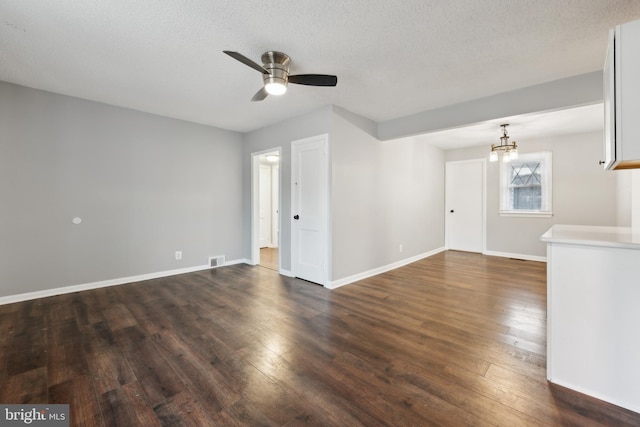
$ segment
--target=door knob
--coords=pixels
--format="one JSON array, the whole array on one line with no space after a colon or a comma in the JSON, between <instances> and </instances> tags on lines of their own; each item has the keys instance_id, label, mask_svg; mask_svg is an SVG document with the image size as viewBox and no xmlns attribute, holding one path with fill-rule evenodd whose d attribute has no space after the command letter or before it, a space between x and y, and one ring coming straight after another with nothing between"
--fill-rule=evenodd
<instances>
[{"instance_id":1,"label":"door knob","mask_svg":"<svg viewBox=\"0 0 640 427\"><path fill-rule=\"evenodd\" d=\"M295 220L299 220L299 215L294 215L293 218Z\"/></svg>"},{"instance_id":2,"label":"door knob","mask_svg":"<svg viewBox=\"0 0 640 427\"><path fill-rule=\"evenodd\" d=\"M454 210L450 210L450 213L454 213Z\"/></svg>"}]
</instances>

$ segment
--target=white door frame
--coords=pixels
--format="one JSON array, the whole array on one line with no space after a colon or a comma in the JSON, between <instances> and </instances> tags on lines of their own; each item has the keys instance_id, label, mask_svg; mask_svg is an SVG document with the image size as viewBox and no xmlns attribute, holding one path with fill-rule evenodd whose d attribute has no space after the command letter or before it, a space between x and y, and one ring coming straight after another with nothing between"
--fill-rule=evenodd
<instances>
[{"instance_id":1,"label":"white door frame","mask_svg":"<svg viewBox=\"0 0 640 427\"><path fill-rule=\"evenodd\" d=\"M277 152L280 159L282 158L282 147L276 147L251 153L251 160L252 164L251 171L251 260L251 265L260 265L260 214L259 210L260 204L260 188L259 184L260 170L260 156L267 153ZM282 178L281 174L282 168L280 163L278 170L279 177L278 182L278 212L281 212L282 196ZM278 215L278 229L281 230L282 215ZM281 271L281 255L278 258L278 271ZM281 233L278 233L278 240L277 245L280 251L281 246L280 241L280 237Z\"/></svg>"},{"instance_id":2,"label":"white door frame","mask_svg":"<svg viewBox=\"0 0 640 427\"><path fill-rule=\"evenodd\" d=\"M272 189L272 166L268 165L261 161L259 168L260 172L259 183L260 188L259 193L259 203L260 221L259 236L261 248L277 246L277 242L274 238L272 229L274 228L273 220L274 220L272 208L277 201L273 198L277 192ZM268 209L264 208L268 205Z\"/></svg>"},{"instance_id":3,"label":"white door frame","mask_svg":"<svg viewBox=\"0 0 640 427\"><path fill-rule=\"evenodd\" d=\"M280 202L281 198L280 189L280 160L276 164L271 166L271 178L270 176L272 190L271 201L272 210L271 215L272 218L271 223L271 237L272 247L278 248L278 251L280 251L279 245L280 241L280 228L279 230L280 222ZM273 190L275 187L276 191Z\"/></svg>"},{"instance_id":4,"label":"white door frame","mask_svg":"<svg viewBox=\"0 0 640 427\"><path fill-rule=\"evenodd\" d=\"M322 134L311 137L293 141L291 143L291 209L289 219L291 226L291 273L296 278L296 250L298 245L295 241L296 233L294 232L295 222L293 216L297 214L294 211L296 204L296 185L295 180L297 163L294 146L322 139L324 141L325 155L325 162L324 167L327 175L327 179L326 183L327 187L325 206L326 207L324 228L325 232L324 240L325 244L325 263L322 273L324 277L321 281L315 282L325 287L331 287L331 283L330 279L331 275L331 223L330 218L331 208L330 204L331 196L331 171L329 134Z\"/></svg>"},{"instance_id":5,"label":"white door frame","mask_svg":"<svg viewBox=\"0 0 640 427\"><path fill-rule=\"evenodd\" d=\"M447 175L447 168L449 164L474 163L480 163L482 168L482 211L481 213L482 217L481 222L482 226L481 251L484 255L486 251L487 223L487 161L484 157L479 159L475 159L455 161L447 161L445 164L445 180ZM450 249L449 241L450 237L450 225L451 227L448 205L446 190L447 186L446 180L445 182L445 248Z\"/></svg>"}]
</instances>

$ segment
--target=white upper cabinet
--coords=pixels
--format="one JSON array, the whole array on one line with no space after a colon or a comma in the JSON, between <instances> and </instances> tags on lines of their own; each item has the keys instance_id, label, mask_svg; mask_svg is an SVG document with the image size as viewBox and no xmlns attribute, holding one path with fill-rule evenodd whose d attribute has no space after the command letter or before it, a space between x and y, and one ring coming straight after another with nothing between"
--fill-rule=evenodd
<instances>
[{"instance_id":1,"label":"white upper cabinet","mask_svg":"<svg viewBox=\"0 0 640 427\"><path fill-rule=\"evenodd\" d=\"M605 169L617 170L621 169L640 168L640 20L616 26L610 33L609 42L604 69L604 107L605 112L604 157L602 163Z\"/></svg>"}]
</instances>

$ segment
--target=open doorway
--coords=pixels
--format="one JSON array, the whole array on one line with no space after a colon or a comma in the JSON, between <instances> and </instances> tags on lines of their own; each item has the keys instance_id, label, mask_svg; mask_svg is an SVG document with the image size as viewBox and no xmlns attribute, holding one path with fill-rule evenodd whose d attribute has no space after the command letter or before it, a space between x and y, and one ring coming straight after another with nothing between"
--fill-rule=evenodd
<instances>
[{"instance_id":1,"label":"open doorway","mask_svg":"<svg viewBox=\"0 0 640 427\"><path fill-rule=\"evenodd\" d=\"M280 271L279 240L280 220L279 216L280 208L280 149L275 149L270 151L253 154L253 202L254 206L253 213L253 237L252 242L254 263L276 271Z\"/></svg>"}]
</instances>

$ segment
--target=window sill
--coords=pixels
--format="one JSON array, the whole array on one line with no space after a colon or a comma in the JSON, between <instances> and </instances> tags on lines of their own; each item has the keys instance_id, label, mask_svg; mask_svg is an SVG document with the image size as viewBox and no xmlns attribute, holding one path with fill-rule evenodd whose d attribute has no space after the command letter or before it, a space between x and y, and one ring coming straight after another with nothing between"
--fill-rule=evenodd
<instances>
[{"instance_id":1,"label":"window sill","mask_svg":"<svg viewBox=\"0 0 640 427\"><path fill-rule=\"evenodd\" d=\"M510 217L528 217L549 218L553 216L553 212L529 211L499 211L499 216Z\"/></svg>"}]
</instances>

